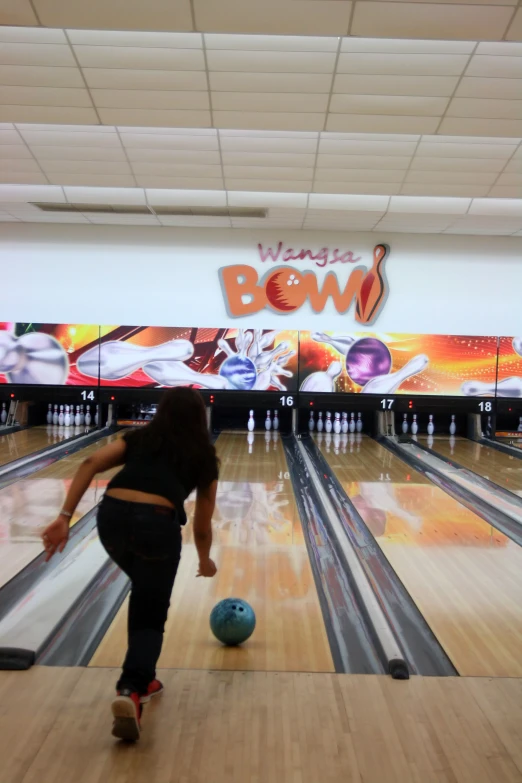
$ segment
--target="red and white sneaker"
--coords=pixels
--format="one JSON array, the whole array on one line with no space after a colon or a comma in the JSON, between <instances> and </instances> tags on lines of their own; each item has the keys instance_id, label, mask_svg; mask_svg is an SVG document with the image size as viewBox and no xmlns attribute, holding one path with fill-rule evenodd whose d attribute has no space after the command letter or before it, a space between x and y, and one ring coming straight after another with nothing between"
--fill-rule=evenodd
<instances>
[{"instance_id":1,"label":"red and white sneaker","mask_svg":"<svg viewBox=\"0 0 522 783\"><path fill-rule=\"evenodd\" d=\"M141 704L148 703L151 699L151 698L160 694L163 692L164 688L163 684L159 680L155 679L149 684L146 694L142 695L140 699Z\"/></svg>"},{"instance_id":2,"label":"red and white sneaker","mask_svg":"<svg viewBox=\"0 0 522 783\"><path fill-rule=\"evenodd\" d=\"M131 741L136 741L140 738L141 728L140 722L142 709L140 701L140 697L138 693L129 689L123 689L117 692L116 698L112 701L112 712L114 719L112 735L120 739Z\"/></svg>"}]
</instances>

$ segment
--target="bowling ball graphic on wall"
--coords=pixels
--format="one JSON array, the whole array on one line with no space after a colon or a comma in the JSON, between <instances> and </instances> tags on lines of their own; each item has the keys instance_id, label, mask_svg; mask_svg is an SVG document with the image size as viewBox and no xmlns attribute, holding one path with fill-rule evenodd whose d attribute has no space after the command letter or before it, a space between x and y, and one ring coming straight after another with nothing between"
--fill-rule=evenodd
<instances>
[{"instance_id":1,"label":"bowling ball graphic on wall","mask_svg":"<svg viewBox=\"0 0 522 783\"><path fill-rule=\"evenodd\" d=\"M388 374L391 370L392 362L391 354L387 345L376 338L369 337L357 340L350 346L346 355L346 371L349 377L358 385L363 386L374 377Z\"/></svg>"},{"instance_id":2,"label":"bowling ball graphic on wall","mask_svg":"<svg viewBox=\"0 0 522 783\"><path fill-rule=\"evenodd\" d=\"M299 308L303 305L307 295L306 288L303 283L303 276L296 269L278 268L273 271L268 277L265 284L265 293L268 301L272 308L279 312L289 313Z\"/></svg>"},{"instance_id":3,"label":"bowling ball graphic on wall","mask_svg":"<svg viewBox=\"0 0 522 783\"><path fill-rule=\"evenodd\" d=\"M254 386L256 382L257 376L256 368L254 362L246 356L235 355L228 358L224 361L219 369L219 375L226 379L230 388L246 391L251 390Z\"/></svg>"}]
</instances>

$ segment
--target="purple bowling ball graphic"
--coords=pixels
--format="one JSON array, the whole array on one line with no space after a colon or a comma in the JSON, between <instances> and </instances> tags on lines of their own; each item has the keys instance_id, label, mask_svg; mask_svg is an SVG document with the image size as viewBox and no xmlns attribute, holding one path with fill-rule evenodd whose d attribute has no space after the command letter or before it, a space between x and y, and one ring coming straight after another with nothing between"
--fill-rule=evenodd
<instances>
[{"instance_id":1,"label":"purple bowling ball graphic","mask_svg":"<svg viewBox=\"0 0 522 783\"><path fill-rule=\"evenodd\" d=\"M346 371L352 381L361 386L363 386L372 379L378 376L386 375L391 371L392 361L391 354L387 346L381 341L372 337L358 339L350 346L346 355Z\"/></svg>"}]
</instances>

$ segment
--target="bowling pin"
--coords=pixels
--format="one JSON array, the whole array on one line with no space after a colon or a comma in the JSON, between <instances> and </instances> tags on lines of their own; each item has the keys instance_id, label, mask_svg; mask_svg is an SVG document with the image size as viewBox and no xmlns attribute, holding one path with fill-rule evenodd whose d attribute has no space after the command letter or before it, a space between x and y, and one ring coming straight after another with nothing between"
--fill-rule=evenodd
<instances>
[{"instance_id":1,"label":"bowling pin","mask_svg":"<svg viewBox=\"0 0 522 783\"><path fill-rule=\"evenodd\" d=\"M361 414L359 411L358 416L356 423L356 431L361 434L363 427L363 423Z\"/></svg>"},{"instance_id":2,"label":"bowling pin","mask_svg":"<svg viewBox=\"0 0 522 783\"><path fill-rule=\"evenodd\" d=\"M253 450L253 445L255 436L253 431L249 431L247 435L248 451L249 454L252 454Z\"/></svg>"},{"instance_id":3,"label":"bowling pin","mask_svg":"<svg viewBox=\"0 0 522 783\"><path fill-rule=\"evenodd\" d=\"M301 391L316 392L324 392L326 393L335 391L335 382L337 377L341 374L342 366L340 362L333 361L326 372L317 372L313 373L306 378L301 385L300 389Z\"/></svg>"},{"instance_id":4,"label":"bowling pin","mask_svg":"<svg viewBox=\"0 0 522 783\"><path fill-rule=\"evenodd\" d=\"M90 407L88 404L86 407L85 421L85 425L90 427L92 419L91 418Z\"/></svg>"},{"instance_id":5,"label":"bowling pin","mask_svg":"<svg viewBox=\"0 0 522 783\"><path fill-rule=\"evenodd\" d=\"M53 415L52 408L52 404L49 404L48 406L48 410L46 420L47 420L47 424L51 425L53 421Z\"/></svg>"},{"instance_id":6,"label":"bowling pin","mask_svg":"<svg viewBox=\"0 0 522 783\"><path fill-rule=\"evenodd\" d=\"M0 416L0 422L3 426L5 424L7 420L7 415L6 404L4 401L2 404L2 408Z\"/></svg>"},{"instance_id":7,"label":"bowling pin","mask_svg":"<svg viewBox=\"0 0 522 783\"><path fill-rule=\"evenodd\" d=\"M396 392L403 381L423 371L429 365L429 360L427 356L423 354L419 354L411 359L404 367L395 372L375 377L366 383L362 390L365 393L391 394Z\"/></svg>"},{"instance_id":8,"label":"bowling pin","mask_svg":"<svg viewBox=\"0 0 522 783\"><path fill-rule=\"evenodd\" d=\"M403 434L407 434L408 432L408 425L407 414L404 414L403 417L402 428L402 432Z\"/></svg>"},{"instance_id":9,"label":"bowling pin","mask_svg":"<svg viewBox=\"0 0 522 783\"><path fill-rule=\"evenodd\" d=\"M344 434L348 433L349 426L348 424L347 413L343 411L342 415L341 428L342 433Z\"/></svg>"},{"instance_id":10,"label":"bowling pin","mask_svg":"<svg viewBox=\"0 0 522 783\"><path fill-rule=\"evenodd\" d=\"M323 428L322 412L321 412L318 413L317 431L322 434Z\"/></svg>"},{"instance_id":11,"label":"bowling pin","mask_svg":"<svg viewBox=\"0 0 522 783\"><path fill-rule=\"evenodd\" d=\"M75 426L80 426L81 419L80 414L80 409L78 405L76 407L76 412L74 420Z\"/></svg>"},{"instance_id":12,"label":"bowling pin","mask_svg":"<svg viewBox=\"0 0 522 783\"><path fill-rule=\"evenodd\" d=\"M522 337L514 337L512 343L514 349L516 353L522 356Z\"/></svg>"},{"instance_id":13,"label":"bowling pin","mask_svg":"<svg viewBox=\"0 0 522 783\"><path fill-rule=\"evenodd\" d=\"M274 412L273 425L273 429L277 431L279 427L278 409L275 409Z\"/></svg>"},{"instance_id":14,"label":"bowling pin","mask_svg":"<svg viewBox=\"0 0 522 783\"><path fill-rule=\"evenodd\" d=\"M99 405L96 405L96 409L95 413L94 422L96 427L98 426L99 418Z\"/></svg>"},{"instance_id":15,"label":"bowling pin","mask_svg":"<svg viewBox=\"0 0 522 783\"><path fill-rule=\"evenodd\" d=\"M312 334L312 338L314 341L321 342L328 344L335 348L343 357L346 357L348 350L355 341L353 337L346 335L337 335L332 337L323 332L316 332Z\"/></svg>"},{"instance_id":16,"label":"bowling pin","mask_svg":"<svg viewBox=\"0 0 522 783\"><path fill-rule=\"evenodd\" d=\"M64 423L66 427L69 427L71 424L70 408L67 404L65 407Z\"/></svg>"},{"instance_id":17,"label":"bowling pin","mask_svg":"<svg viewBox=\"0 0 522 783\"><path fill-rule=\"evenodd\" d=\"M451 421L449 429L450 435L454 436L456 432L455 414L451 416Z\"/></svg>"},{"instance_id":18,"label":"bowling pin","mask_svg":"<svg viewBox=\"0 0 522 783\"><path fill-rule=\"evenodd\" d=\"M80 407L80 424L82 427L85 423L85 419L84 408L83 403Z\"/></svg>"},{"instance_id":19,"label":"bowling pin","mask_svg":"<svg viewBox=\"0 0 522 783\"><path fill-rule=\"evenodd\" d=\"M310 416L308 424L309 431L311 432L313 431L315 426L314 417L313 411L310 411Z\"/></svg>"},{"instance_id":20,"label":"bowling pin","mask_svg":"<svg viewBox=\"0 0 522 783\"><path fill-rule=\"evenodd\" d=\"M434 434L434 430L433 415L429 415L429 422L427 427L427 431L428 435L432 436Z\"/></svg>"},{"instance_id":21,"label":"bowling pin","mask_svg":"<svg viewBox=\"0 0 522 783\"><path fill-rule=\"evenodd\" d=\"M53 425L57 425L59 420L58 407L59 406L55 404L54 406L53 419L52 421Z\"/></svg>"},{"instance_id":22,"label":"bowling pin","mask_svg":"<svg viewBox=\"0 0 522 783\"><path fill-rule=\"evenodd\" d=\"M468 381L462 384L461 391L468 396L495 396L495 390L498 397L511 398L522 398L522 378L518 377L509 377L497 382L496 387L494 383L489 383L477 381Z\"/></svg>"},{"instance_id":23,"label":"bowling pin","mask_svg":"<svg viewBox=\"0 0 522 783\"><path fill-rule=\"evenodd\" d=\"M270 431L272 426L271 415L271 414L270 410L267 410L267 413L265 421L265 429L266 431Z\"/></svg>"},{"instance_id":24,"label":"bowling pin","mask_svg":"<svg viewBox=\"0 0 522 783\"><path fill-rule=\"evenodd\" d=\"M326 416L326 420L325 429L327 433L331 433L332 432L332 428L331 413L327 411Z\"/></svg>"},{"instance_id":25,"label":"bowling pin","mask_svg":"<svg viewBox=\"0 0 522 783\"><path fill-rule=\"evenodd\" d=\"M64 406L62 405L60 405L58 421L58 424L61 426L65 425L64 424Z\"/></svg>"},{"instance_id":26,"label":"bowling pin","mask_svg":"<svg viewBox=\"0 0 522 783\"><path fill-rule=\"evenodd\" d=\"M334 415L334 423L333 427L334 433L339 434L340 434L341 430L340 412L336 412Z\"/></svg>"},{"instance_id":27,"label":"bowling pin","mask_svg":"<svg viewBox=\"0 0 522 783\"><path fill-rule=\"evenodd\" d=\"M412 423L411 427L411 431L414 436L418 433L418 429L417 416L418 415L414 414Z\"/></svg>"},{"instance_id":28,"label":"bowling pin","mask_svg":"<svg viewBox=\"0 0 522 783\"><path fill-rule=\"evenodd\" d=\"M517 431L520 432L522 432L522 415L519 419L519 423Z\"/></svg>"},{"instance_id":29,"label":"bowling pin","mask_svg":"<svg viewBox=\"0 0 522 783\"><path fill-rule=\"evenodd\" d=\"M349 431L350 433L354 433L356 429L355 415L353 412L350 414Z\"/></svg>"},{"instance_id":30,"label":"bowling pin","mask_svg":"<svg viewBox=\"0 0 522 783\"><path fill-rule=\"evenodd\" d=\"M249 415L249 419L247 425L249 432L253 432L255 428L254 411L250 409ZM249 453L251 453L251 450L249 450Z\"/></svg>"}]
</instances>

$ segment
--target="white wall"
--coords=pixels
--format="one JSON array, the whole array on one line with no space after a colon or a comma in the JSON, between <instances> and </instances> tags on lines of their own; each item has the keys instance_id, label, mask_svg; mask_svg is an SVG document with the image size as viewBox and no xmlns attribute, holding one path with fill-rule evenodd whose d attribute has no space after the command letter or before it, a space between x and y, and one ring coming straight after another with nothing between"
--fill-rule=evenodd
<instances>
[{"instance_id":1,"label":"white wall","mask_svg":"<svg viewBox=\"0 0 522 783\"><path fill-rule=\"evenodd\" d=\"M515 335L522 330L522 238L387 234L338 234L327 232L280 232L114 226L3 224L0 229L0 321L220 327L228 325L321 330L496 335ZM291 315L280 315L268 310L238 321L227 316L217 270L228 263L248 263L262 274L275 264L260 261L256 243L276 245L279 240L297 249L322 247L352 249L370 267L376 242L387 242L392 249L385 265L390 294L374 326L357 325L352 310L340 316L330 303L322 314L315 314L307 304ZM353 266L336 264L321 271L311 261L292 263L301 270L314 269L320 278L328 271L335 271L342 286Z\"/></svg>"}]
</instances>

